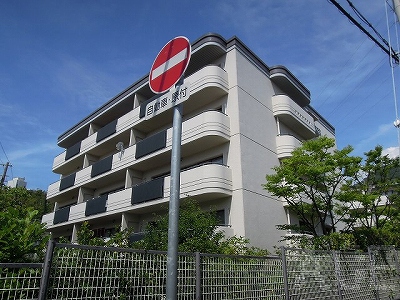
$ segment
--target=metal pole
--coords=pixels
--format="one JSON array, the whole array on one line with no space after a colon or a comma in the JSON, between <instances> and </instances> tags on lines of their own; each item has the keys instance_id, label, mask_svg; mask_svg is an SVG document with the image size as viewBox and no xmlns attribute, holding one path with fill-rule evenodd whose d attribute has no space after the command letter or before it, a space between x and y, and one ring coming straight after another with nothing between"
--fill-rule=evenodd
<instances>
[{"instance_id":1,"label":"metal pole","mask_svg":"<svg viewBox=\"0 0 400 300\"><path fill-rule=\"evenodd\" d=\"M376 272L376 266L374 254L373 249L370 247L368 247L368 251L370 262L372 277L374 285L374 289L375 297L376 300L380 300L379 289L379 283L377 279Z\"/></svg>"},{"instance_id":2,"label":"metal pole","mask_svg":"<svg viewBox=\"0 0 400 300\"><path fill-rule=\"evenodd\" d=\"M336 280L337 280L338 294L340 300L343 300L342 286L341 281L341 277L340 262L340 258L338 254L338 252L333 250L334 251L331 251L334 264Z\"/></svg>"},{"instance_id":3,"label":"metal pole","mask_svg":"<svg viewBox=\"0 0 400 300\"><path fill-rule=\"evenodd\" d=\"M38 298L40 300L46 300L48 285L49 281L52 262L55 245L55 241L53 240L49 240L48 243L46 251L45 258L43 266L42 275L40 284L40 288Z\"/></svg>"},{"instance_id":4,"label":"metal pole","mask_svg":"<svg viewBox=\"0 0 400 300\"><path fill-rule=\"evenodd\" d=\"M174 107L173 124L172 149L171 156L171 175L170 190L169 213L168 243L167 262L166 300L177 300L177 288L178 266L178 231L179 209L180 185L180 169L181 147L182 119L182 103Z\"/></svg>"},{"instance_id":5,"label":"metal pole","mask_svg":"<svg viewBox=\"0 0 400 300\"><path fill-rule=\"evenodd\" d=\"M283 276L284 286L285 300L289 300L290 299L289 290L288 277L288 273L286 257L286 250L284 246L281 246L281 256L282 262Z\"/></svg>"},{"instance_id":6,"label":"metal pole","mask_svg":"<svg viewBox=\"0 0 400 300\"><path fill-rule=\"evenodd\" d=\"M199 252L195 252L196 273L196 300L201 300L202 296L202 284L201 286L202 278L202 272L201 257Z\"/></svg>"}]
</instances>

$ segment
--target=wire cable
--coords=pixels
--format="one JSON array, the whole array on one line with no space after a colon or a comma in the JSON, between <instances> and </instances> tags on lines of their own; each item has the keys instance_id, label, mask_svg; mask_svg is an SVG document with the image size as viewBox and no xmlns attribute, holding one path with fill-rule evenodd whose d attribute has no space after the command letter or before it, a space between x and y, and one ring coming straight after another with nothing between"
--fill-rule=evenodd
<instances>
[{"instance_id":1,"label":"wire cable","mask_svg":"<svg viewBox=\"0 0 400 300\"><path fill-rule=\"evenodd\" d=\"M10 161L5 151L1 142L0 141L0 145L5 156L8 162Z\"/></svg>"},{"instance_id":2,"label":"wire cable","mask_svg":"<svg viewBox=\"0 0 400 300\"><path fill-rule=\"evenodd\" d=\"M395 116L396 118L394 124L397 130L398 147L399 155L399 160L400 158L400 122L398 114L397 94L395 81L394 68L392 61L391 59L390 61L391 70L392 84L393 93L395 112ZM388 4L386 0L385 3L386 22L387 26L387 31L389 42L390 45L391 43L391 39L389 23L388 8L387 9ZM395 25L395 29L397 44L397 51L399 51L399 42L397 28ZM392 7L389 6L392 10L394 14L394 20L396 20L396 16L394 11ZM390 46L389 48L391 52L392 51L392 47Z\"/></svg>"},{"instance_id":3,"label":"wire cable","mask_svg":"<svg viewBox=\"0 0 400 300\"><path fill-rule=\"evenodd\" d=\"M389 49L393 50L390 45L390 41L389 43L375 28L359 11L353 4L350 0L347 0L347 1L349 5L359 18L369 27L373 30L373 31L385 45L389 47Z\"/></svg>"},{"instance_id":4,"label":"wire cable","mask_svg":"<svg viewBox=\"0 0 400 300\"><path fill-rule=\"evenodd\" d=\"M328 113L326 115L327 119L328 118L338 109L343 106L343 102L344 102L358 90L366 80L370 78L375 72L377 70L381 67L384 60L386 60L386 57L385 57L380 61L379 61L369 73L355 86L351 92L347 94L347 96L337 103L335 107Z\"/></svg>"}]
</instances>

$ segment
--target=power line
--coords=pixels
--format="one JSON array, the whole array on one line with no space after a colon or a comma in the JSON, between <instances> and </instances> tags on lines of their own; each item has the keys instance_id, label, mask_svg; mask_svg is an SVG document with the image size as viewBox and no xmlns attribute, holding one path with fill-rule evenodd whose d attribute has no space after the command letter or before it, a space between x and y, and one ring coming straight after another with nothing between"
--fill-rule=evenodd
<instances>
[{"instance_id":1,"label":"power line","mask_svg":"<svg viewBox=\"0 0 400 300\"><path fill-rule=\"evenodd\" d=\"M335 91L339 90L339 89L343 84L347 83L347 79L352 76L353 76L353 73L358 72L357 69L360 65L366 58L368 54L372 51L373 47L372 45L367 54L365 54L363 58L358 61L357 65L353 67L353 68L350 72L346 72L346 76L341 79L343 80L337 83L332 87L331 83L333 83L333 81L337 78L332 78L329 83L325 86L324 90L328 89L327 88L327 87L331 87L331 91L330 92L321 102L317 103L316 107L320 107L328 101L333 95ZM359 47L355 51L350 59L346 61L341 70L337 72L337 74L341 73L349 64L352 60L351 58L355 55L357 50L359 49L362 44L362 42ZM347 98L349 97L347 96L344 100L340 101L342 102ZM321 91L320 96L322 93Z\"/></svg>"},{"instance_id":2,"label":"power line","mask_svg":"<svg viewBox=\"0 0 400 300\"><path fill-rule=\"evenodd\" d=\"M390 44L387 49L383 44L382 44L374 37L358 22L336 1L334 0L327 0L330 2L336 7L337 7L342 14L343 14L355 25L365 34L379 47L387 54L398 64L400 60L397 53L390 47ZM347 1L351 3L349 0Z\"/></svg>"},{"instance_id":3,"label":"power line","mask_svg":"<svg viewBox=\"0 0 400 300\"><path fill-rule=\"evenodd\" d=\"M361 114L356 117L352 117L350 120L352 121L348 123L339 122L340 120L345 119L349 115L354 113L354 111L352 110L348 110L348 113L341 118L337 123L342 125L341 128L337 128L337 133L346 131L349 127L364 116L368 112L373 108L379 104L384 100L386 100L390 92L391 91L387 91L387 93L383 95L373 103L367 107L366 108ZM366 99L372 96L374 93L386 80L386 78L383 78L379 86L374 89L376 90L371 91L368 96L363 99Z\"/></svg>"},{"instance_id":4,"label":"power line","mask_svg":"<svg viewBox=\"0 0 400 300\"><path fill-rule=\"evenodd\" d=\"M342 103L347 100L350 96L354 94L357 89L359 89L362 84L373 75L375 71L382 67L382 63L385 58L382 59L382 60L378 62L375 66L369 73L369 74L360 81L357 85L347 96L337 103L337 104L328 114L327 112L327 117L331 116L339 107L342 107Z\"/></svg>"},{"instance_id":5,"label":"power line","mask_svg":"<svg viewBox=\"0 0 400 300\"><path fill-rule=\"evenodd\" d=\"M5 151L1 142L0 141L0 145L7 160L8 162L9 160L9 159Z\"/></svg>"}]
</instances>

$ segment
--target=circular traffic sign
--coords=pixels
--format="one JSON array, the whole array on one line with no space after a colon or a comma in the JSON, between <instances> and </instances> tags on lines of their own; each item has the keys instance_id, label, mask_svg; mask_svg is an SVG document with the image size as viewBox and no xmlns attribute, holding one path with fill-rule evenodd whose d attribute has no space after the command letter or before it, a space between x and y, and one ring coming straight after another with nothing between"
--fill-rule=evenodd
<instances>
[{"instance_id":1,"label":"circular traffic sign","mask_svg":"<svg viewBox=\"0 0 400 300\"><path fill-rule=\"evenodd\" d=\"M168 42L161 50L154 61L149 74L149 85L152 91L157 94L165 92L175 85L180 79L184 73L189 63L191 52L191 46L188 39L182 36L179 36Z\"/></svg>"}]
</instances>

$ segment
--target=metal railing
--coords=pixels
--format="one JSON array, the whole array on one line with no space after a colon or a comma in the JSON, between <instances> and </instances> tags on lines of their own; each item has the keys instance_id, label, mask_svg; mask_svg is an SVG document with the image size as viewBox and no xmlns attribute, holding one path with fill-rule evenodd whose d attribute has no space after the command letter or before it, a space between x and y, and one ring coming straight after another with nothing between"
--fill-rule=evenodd
<instances>
[{"instance_id":1,"label":"metal railing","mask_svg":"<svg viewBox=\"0 0 400 300\"><path fill-rule=\"evenodd\" d=\"M299 299L312 300L316 299L343 300L355 300L374 299L378 300L389 299L400 299L400 267L396 257L398 252L394 249L386 248L370 248L367 253L328 251L316 251L296 249L284 249L283 254L283 259L285 262L285 289L286 299Z\"/></svg>"},{"instance_id":2,"label":"metal railing","mask_svg":"<svg viewBox=\"0 0 400 300\"><path fill-rule=\"evenodd\" d=\"M42 275L42 263L0 263L0 300L17 299L38 299L40 287L40 283Z\"/></svg>"},{"instance_id":3,"label":"metal railing","mask_svg":"<svg viewBox=\"0 0 400 300\"><path fill-rule=\"evenodd\" d=\"M370 248L368 253L329 251L315 251L286 248L281 248L281 255L265 257L234 256L194 253L180 253L178 261L178 299L200 300L251 299L278 300L304 299L355 300L374 299L379 300L392 299L400 299L400 270L398 258L399 252L392 248L381 248ZM0 264L0 299L140 299L165 299L167 254L164 252L64 244L50 242L48 247L44 264Z\"/></svg>"}]
</instances>

